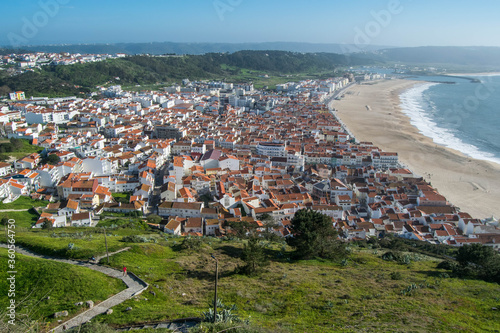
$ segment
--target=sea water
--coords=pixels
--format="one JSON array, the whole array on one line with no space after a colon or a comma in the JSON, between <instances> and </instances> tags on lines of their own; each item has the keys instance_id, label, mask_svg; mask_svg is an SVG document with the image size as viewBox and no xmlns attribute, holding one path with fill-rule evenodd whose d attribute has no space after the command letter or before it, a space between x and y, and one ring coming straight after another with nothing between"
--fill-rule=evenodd
<instances>
[{"instance_id":1,"label":"sea water","mask_svg":"<svg viewBox=\"0 0 500 333\"><path fill-rule=\"evenodd\" d=\"M500 164L500 76L490 75L478 76L467 77L471 79L444 77L421 77L428 82L423 82L404 92L400 95L401 107L404 113L409 116L412 124L424 135L430 138L437 144L457 150L470 157Z\"/></svg>"}]
</instances>

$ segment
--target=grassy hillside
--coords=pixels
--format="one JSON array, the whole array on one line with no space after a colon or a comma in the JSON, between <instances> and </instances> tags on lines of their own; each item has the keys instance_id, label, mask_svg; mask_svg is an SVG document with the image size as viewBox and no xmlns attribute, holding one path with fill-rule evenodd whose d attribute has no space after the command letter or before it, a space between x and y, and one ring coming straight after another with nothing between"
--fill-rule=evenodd
<instances>
[{"instance_id":1,"label":"grassy hillside","mask_svg":"<svg viewBox=\"0 0 500 333\"><path fill-rule=\"evenodd\" d=\"M17 314L18 318L22 319L24 315L29 315L31 319L41 321L55 321L51 316L56 312L67 310L72 316L82 310L82 306L75 306L75 303L92 300L97 303L102 301L126 288L124 284L119 280L108 277L101 273L81 267L40 259L25 256L16 254L16 301L18 305ZM9 301L8 295L7 274L8 269L7 264L7 249L0 248L0 308L5 309Z\"/></svg>"},{"instance_id":2,"label":"grassy hillside","mask_svg":"<svg viewBox=\"0 0 500 333\"><path fill-rule=\"evenodd\" d=\"M373 250L354 250L352 257L345 266L325 261L309 261L289 262L285 259L274 260L264 273L256 277L249 277L235 273L235 269L243 263L237 258L242 247L241 242L220 242L212 240L196 252L175 251L176 245L170 247L154 244L136 246L132 252L118 254L112 260L112 266L119 267L125 265L151 283L156 296L145 295L123 303L113 315L99 318L110 324L119 325L132 322L155 321L170 318L195 316L207 308L213 296L214 263L209 254L215 253L220 262L219 296L225 304L236 304L241 318L250 318L253 323L275 332L387 331L444 332L455 330L470 332L480 332L500 329L500 312L491 310L500 304L500 287L496 284L450 278L435 268L438 261L428 257L421 257L410 265L402 265L381 260L382 251L375 254ZM270 245L269 255L276 257L281 251L279 247ZM130 312L122 311L129 305L135 309ZM406 292L410 286L416 286L411 293Z\"/></svg>"},{"instance_id":3,"label":"grassy hillside","mask_svg":"<svg viewBox=\"0 0 500 333\"><path fill-rule=\"evenodd\" d=\"M219 297L224 304L236 304L238 315L243 319L250 318L251 324L273 332L347 332L378 331L447 332L452 331L479 332L500 330L500 311L491 310L500 306L500 288L498 284L449 277L448 272L435 268L441 259L408 252L410 264L400 264L380 258L389 250L352 246L349 260L339 263L321 260L294 261L291 256L291 249L281 243L264 242L271 262L259 276L250 277L239 273L239 267L243 266L240 256L245 241L204 238L202 243L184 242L183 238L172 237L142 230L114 229L108 232L110 250L132 245L132 250L112 256L110 265L117 268L124 266L151 284L149 291L116 307L111 315L97 317L97 321L114 326L124 326L136 323L153 322L197 316L207 309L213 297L214 273L215 266L211 254L219 259ZM103 239L98 234L85 239L90 230L75 229L53 238L47 231L19 233L18 240L24 244L33 243L33 247L46 253L59 251L58 255L82 256L95 247L97 253L103 253ZM69 241L75 244L76 252L63 253ZM67 237L79 231L79 239ZM123 237L136 235L124 242ZM132 307L132 311L125 311L127 307Z\"/></svg>"}]
</instances>

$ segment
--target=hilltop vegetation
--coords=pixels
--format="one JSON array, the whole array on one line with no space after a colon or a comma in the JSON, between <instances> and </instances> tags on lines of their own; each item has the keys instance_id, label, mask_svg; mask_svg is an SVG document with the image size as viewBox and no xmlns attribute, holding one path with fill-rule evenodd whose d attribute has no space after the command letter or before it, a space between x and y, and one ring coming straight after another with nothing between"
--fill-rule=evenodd
<instances>
[{"instance_id":1,"label":"hilltop vegetation","mask_svg":"<svg viewBox=\"0 0 500 333\"><path fill-rule=\"evenodd\" d=\"M0 74L0 86L4 86L12 91L17 90L24 90L27 96L58 95L77 95L85 94L94 89L96 85L113 84L131 85L142 84L152 84L160 82L177 82L187 77L192 80L201 79L224 79L237 78L244 72L248 70L278 74L333 72L337 67L367 64L372 64L371 60L358 57L327 53L307 54L279 51L241 51L230 54L214 53L202 55L157 57L143 56L134 56L94 63L78 64L63 66L45 66L40 70L15 76L9 76L5 73Z\"/></svg>"},{"instance_id":2,"label":"hilltop vegetation","mask_svg":"<svg viewBox=\"0 0 500 333\"><path fill-rule=\"evenodd\" d=\"M241 328L240 332L292 332L381 331L447 332L457 330L467 332L495 331L500 329L500 312L493 309L500 306L500 286L496 283L454 277L450 268L436 268L444 260L423 254L434 252L446 255L457 255L453 249L429 246L424 244L396 239L349 244L347 260L333 260L314 258L307 260L297 260L293 249L284 243L252 238L251 240L203 238L182 238L146 230L141 223L125 219L123 223L135 223L135 229L118 221L107 221L108 246L111 252L130 245L131 250L110 257L110 266L120 269L125 266L151 285L148 291L115 307L113 314L100 316L93 321L117 327L191 317L200 317L202 312L208 310L214 295L213 290L215 264L211 254L219 260L219 297L224 304L237 306L235 312L243 320L249 319L252 329ZM89 254L101 255L105 253L103 234L94 229L69 228L62 230L19 231L16 237L19 244L28 245L37 252L75 258L86 258ZM248 264L253 265L256 261L248 258L249 251L258 254L252 258L268 262L256 271L248 272ZM209 326L195 332L210 332ZM104 258L100 264L107 264Z\"/></svg>"}]
</instances>

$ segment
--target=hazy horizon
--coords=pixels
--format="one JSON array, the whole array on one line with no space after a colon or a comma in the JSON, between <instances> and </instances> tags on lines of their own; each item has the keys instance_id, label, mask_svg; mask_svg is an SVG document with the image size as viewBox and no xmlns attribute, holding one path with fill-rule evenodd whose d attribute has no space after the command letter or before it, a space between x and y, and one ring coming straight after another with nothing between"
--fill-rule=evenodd
<instances>
[{"instance_id":1,"label":"hazy horizon","mask_svg":"<svg viewBox=\"0 0 500 333\"><path fill-rule=\"evenodd\" d=\"M19 47L31 45L65 44L148 43L158 42L191 43L253 43L286 42L333 44L377 45L393 47L434 46L500 46L500 41L494 38L500 31L496 16L500 3L491 0L483 1L480 6L447 0L438 2L402 0L341 2L337 1L315 0L307 2L293 0L283 3L272 1L219 0L180 2L147 0L140 2L125 0L118 2L101 2L94 0L41 0L30 3L9 2L3 5L4 12L9 14L0 23L0 45L8 47Z\"/></svg>"}]
</instances>

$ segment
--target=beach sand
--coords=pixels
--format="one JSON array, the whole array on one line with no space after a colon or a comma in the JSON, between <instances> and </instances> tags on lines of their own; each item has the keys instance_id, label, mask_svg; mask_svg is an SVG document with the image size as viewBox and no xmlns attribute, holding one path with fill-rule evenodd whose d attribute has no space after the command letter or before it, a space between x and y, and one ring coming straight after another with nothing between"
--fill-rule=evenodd
<instances>
[{"instance_id":1,"label":"beach sand","mask_svg":"<svg viewBox=\"0 0 500 333\"><path fill-rule=\"evenodd\" d=\"M410 119L401 111L399 94L403 91L423 82L403 80L386 80L373 83L353 86L347 90L343 99L334 101L332 105L337 111L338 116L358 141L369 141L387 152L398 152L399 160L415 173L423 177L451 203L475 218L500 217L500 165L490 162L473 159L457 151L436 144L429 138L419 133L416 127L410 124Z\"/></svg>"}]
</instances>

